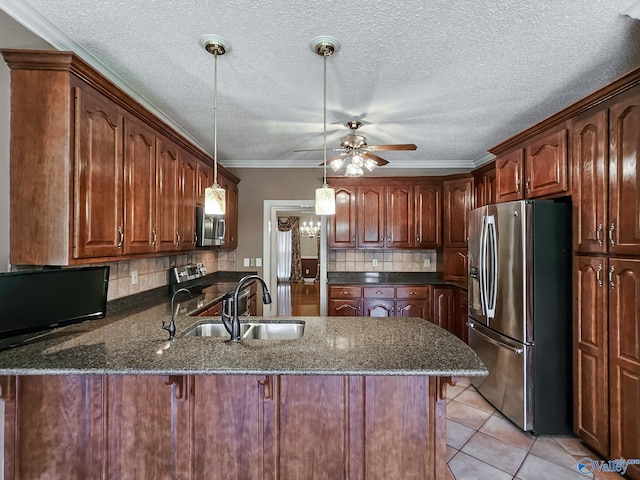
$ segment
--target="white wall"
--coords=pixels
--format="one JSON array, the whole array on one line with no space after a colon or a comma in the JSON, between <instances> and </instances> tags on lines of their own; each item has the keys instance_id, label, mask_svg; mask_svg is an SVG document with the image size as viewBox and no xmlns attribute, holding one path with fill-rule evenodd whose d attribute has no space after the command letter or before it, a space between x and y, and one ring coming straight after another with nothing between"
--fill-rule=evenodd
<instances>
[{"instance_id":1,"label":"white wall","mask_svg":"<svg viewBox=\"0 0 640 480\"><path fill-rule=\"evenodd\" d=\"M5 62L1 59L0 64L0 272L9 270L9 207L10 203L9 180L10 98L10 71ZM0 48L37 49L54 49L49 44L19 24L0 10Z\"/></svg>"}]
</instances>

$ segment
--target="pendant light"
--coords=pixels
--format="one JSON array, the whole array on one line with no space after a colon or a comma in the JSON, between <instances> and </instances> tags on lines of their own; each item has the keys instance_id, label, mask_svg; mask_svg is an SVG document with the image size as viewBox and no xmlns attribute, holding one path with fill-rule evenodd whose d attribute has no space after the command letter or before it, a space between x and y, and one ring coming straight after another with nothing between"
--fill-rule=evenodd
<instances>
[{"instance_id":1,"label":"pendant light","mask_svg":"<svg viewBox=\"0 0 640 480\"><path fill-rule=\"evenodd\" d=\"M324 79L323 84L324 100L323 111L324 119L323 142L323 152L324 156L323 167L324 171L323 180L323 186L315 191L315 213L318 215L335 215L335 190L329 187L326 180L327 160L326 137L327 121L326 117L327 103L327 76L326 72L327 58L335 53L339 47L339 43L335 38L326 36L315 37L311 44L312 50L318 55L323 56L324 66Z\"/></svg>"},{"instance_id":2,"label":"pendant light","mask_svg":"<svg viewBox=\"0 0 640 480\"><path fill-rule=\"evenodd\" d=\"M204 200L204 213L209 215L224 216L226 211L226 190L217 184L217 60L219 55L223 55L231 49L230 43L218 35L206 35L201 38L200 43L206 51L214 55L214 147L213 151L214 165L214 170L213 185L205 189Z\"/></svg>"}]
</instances>

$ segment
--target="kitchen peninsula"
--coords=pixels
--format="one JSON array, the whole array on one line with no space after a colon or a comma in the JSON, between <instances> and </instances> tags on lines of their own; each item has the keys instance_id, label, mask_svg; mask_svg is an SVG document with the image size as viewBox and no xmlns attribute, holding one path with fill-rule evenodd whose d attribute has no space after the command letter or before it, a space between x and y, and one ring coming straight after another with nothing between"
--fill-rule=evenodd
<instances>
[{"instance_id":1,"label":"kitchen peninsula","mask_svg":"<svg viewBox=\"0 0 640 480\"><path fill-rule=\"evenodd\" d=\"M445 426L445 387L454 377L486 375L485 367L467 345L438 326L419 318L296 317L306 323L303 337L296 340L248 340L232 345L220 337L180 337L169 343L160 323L170 317L168 302L152 301L97 320L70 326L24 346L0 352L0 370L5 411L5 478L243 478L417 478L447 478ZM181 302L177 319L178 333L204 318L187 315L202 308L201 295Z\"/></svg>"}]
</instances>

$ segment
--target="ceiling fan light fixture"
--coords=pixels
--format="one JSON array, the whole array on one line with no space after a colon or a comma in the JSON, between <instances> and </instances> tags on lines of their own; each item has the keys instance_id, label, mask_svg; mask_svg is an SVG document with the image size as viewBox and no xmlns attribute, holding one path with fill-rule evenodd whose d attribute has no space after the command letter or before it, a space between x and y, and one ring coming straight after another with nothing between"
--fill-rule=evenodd
<instances>
[{"instance_id":1,"label":"ceiling fan light fixture","mask_svg":"<svg viewBox=\"0 0 640 480\"><path fill-rule=\"evenodd\" d=\"M211 215L224 216L226 212L226 190L217 183L217 60L218 56L230 51L231 47L230 43L218 35L209 34L201 37L200 42L201 46L209 53L214 55L214 141L213 163L214 169L213 185L204 189L204 214Z\"/></svg>"},{"instance_id":2,"label":"ceiling fan light fixture","mask_svg":"<svg viewBox=\"0 0 640 480\"><path fill-rule=\"evenodd\" d=\"M344 159L340 157L333 160L329 163L329 165L333 170L335 172L339 171L342 167L344 164Z\"/></svg>"},{"instance_id":3,"label":"ceiling fan light fixture","mask_svg":"<svg viewBox=\"0 0 640 480\"><path fill-rule=\"evenodd\" d=\"M364 167L370 172L371 172L378 166L376 162L374 160L370 159L366 159L364 163Z\"/></svg>"},{"instance_id":4,"label":"ceiling fan light fixture","mask_svg":"<svg viewBox=\"0 0 640 480\"><path fill-rule=\"evenodd\" d=\"M350 177L358 177L363 176L364 172L362 168L357 166L353 163L351 163L346 167L345 176Z\"/></svg>"}]
</instances>

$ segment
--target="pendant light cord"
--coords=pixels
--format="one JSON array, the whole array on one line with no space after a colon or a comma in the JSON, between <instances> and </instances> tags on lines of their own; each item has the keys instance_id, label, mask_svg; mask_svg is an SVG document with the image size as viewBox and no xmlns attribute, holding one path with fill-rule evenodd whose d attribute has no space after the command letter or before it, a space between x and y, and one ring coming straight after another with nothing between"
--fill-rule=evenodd
<instances>
[{"instance_id":1,"label":"pendant light cord","mask_svg":"<svg viewBox=\"0 0 640 480\"><path fill-rule=\"evenodd\" d=\"M217 185L217 60L218 56L217 53L214 53L214 185Z\"/></svg>"},{"instance_id":2,"label":"pendant light cord","mask_svg":"<svg viewBox=\"0 0 640 480\"><path fill-rule=\"evenodd\" d=\"M324 122L323 141L324 163L324 171L323 186L327 186L326 176L327 166L327 153L326 148L327 126L327 55L326 52L323 56L324 62L324 80L323 84L324 104L323 114Z\"/></svg>"}]
</instances>

